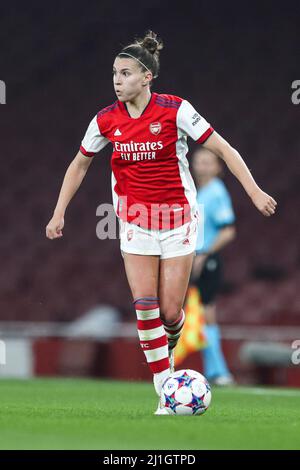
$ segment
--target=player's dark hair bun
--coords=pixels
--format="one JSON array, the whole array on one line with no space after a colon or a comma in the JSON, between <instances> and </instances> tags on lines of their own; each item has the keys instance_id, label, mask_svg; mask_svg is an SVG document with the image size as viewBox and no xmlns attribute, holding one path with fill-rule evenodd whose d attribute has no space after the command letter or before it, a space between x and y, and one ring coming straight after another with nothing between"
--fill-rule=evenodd
<instances>
[{"instance_id":1,"label":"player's dark hair bun","mask_svg":"<svg viewBox=\"0 0 300 470\"><path fill-rule=\"evenodd\" d=\"M157 78L159 71L159 52L163 47L163 43L157 36L157 34L150 30L145 33L144 38L136 39L134 43L129 44L128 46L124 47L118 55L120 57L126 57L126 54L138 60L143 70L149 70L153 73L153 78Z\"/></svg>"},{"instance_id":2,"label":"player's dark hair bun","mask_svg":"<svg viewBox=\"0 0 300 470\"><path fill-rule=\"evenodd\" d=\"M137 41L140 45L149 51L150 53L155 54L155 53L160 51L163 47L163 45L162 41L157 38L157 34L150 30L149 30L143 39Z\"/></svg>"}]
</instances>

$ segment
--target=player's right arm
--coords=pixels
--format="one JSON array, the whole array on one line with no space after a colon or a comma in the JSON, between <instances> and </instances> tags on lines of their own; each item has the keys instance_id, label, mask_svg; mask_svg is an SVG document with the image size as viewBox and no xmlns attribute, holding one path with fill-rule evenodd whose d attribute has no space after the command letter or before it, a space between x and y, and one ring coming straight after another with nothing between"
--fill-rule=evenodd
<instances>
[{"instance_id":1,"label":"player's right arm","mask_svg":"<svg viewBox=\"0 0 300 470\"><path fill-rule=\"evenodd\" d=\"M50 239L59 238L63 236L62 231L64 224L64 217L66 209L82 182L93 159L84 155L79 151L69 166L65 174L55 209L53 215L46 228L46 236Z\"/></svg>"}]
</instances>

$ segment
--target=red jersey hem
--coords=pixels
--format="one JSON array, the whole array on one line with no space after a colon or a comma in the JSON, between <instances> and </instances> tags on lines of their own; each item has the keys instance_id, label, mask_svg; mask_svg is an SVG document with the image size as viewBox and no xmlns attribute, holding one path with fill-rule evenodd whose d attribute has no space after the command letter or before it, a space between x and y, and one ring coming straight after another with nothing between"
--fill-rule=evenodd
<instances>
[{"instance_id":1,"label":"red jersey hem","mask_svg":"<svg viewBox=\"0 0 300 470\"><path fill-rule=\"evenodd\" d=\"M80 149L79 149L82 154L88 157L92 157L96 154L93 152L87 152L82 145L81 147L80 145Z\"/></svg>"}]
</instances>

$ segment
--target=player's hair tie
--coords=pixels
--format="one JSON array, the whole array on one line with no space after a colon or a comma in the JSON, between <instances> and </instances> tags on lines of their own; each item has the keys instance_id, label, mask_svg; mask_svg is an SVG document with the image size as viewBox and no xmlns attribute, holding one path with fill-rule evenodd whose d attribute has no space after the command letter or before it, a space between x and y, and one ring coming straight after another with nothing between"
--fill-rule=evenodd
<instances>
[{"instance_id":1,"label":"player's hair tie","mask_svg":"<svg viewBox=\"0 0 300 470\"><path fill-rule=\"evenodd\" d=\"M122 52L118 55L126 55L134 59L140 63L145 69L152 73L150 69L136 57L130 54L125 52Z\"/></svg>"}]
</instances>

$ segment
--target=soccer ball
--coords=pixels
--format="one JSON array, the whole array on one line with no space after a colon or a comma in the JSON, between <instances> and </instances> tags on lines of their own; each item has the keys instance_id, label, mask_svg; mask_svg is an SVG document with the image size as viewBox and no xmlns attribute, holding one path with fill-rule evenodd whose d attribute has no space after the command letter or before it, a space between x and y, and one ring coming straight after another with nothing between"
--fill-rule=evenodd
<instances>
[{"instance_id":1,"label":"soccer ball","mask_svg":"<svg viewBox=\"0 0 300 470\"><path fill-rule=\"evenodd\" d=\"M161 406L171 415L200 415L204 413L210 405L211 399L211 389L209 383L203 375L193 370L186 369L172 373L163 383L160 396Z\"/></svg>"}]
</instances>

